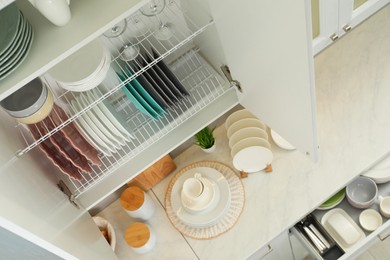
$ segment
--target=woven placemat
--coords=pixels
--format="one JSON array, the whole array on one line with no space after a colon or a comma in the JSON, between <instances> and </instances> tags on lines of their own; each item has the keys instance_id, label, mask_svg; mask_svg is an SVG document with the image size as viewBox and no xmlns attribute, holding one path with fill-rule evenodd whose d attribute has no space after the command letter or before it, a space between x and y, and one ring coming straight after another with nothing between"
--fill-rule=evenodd
<instances>
[{"instance_id":1,"label":"woven placemat","mask_svg":"<svg viewBox=\"0 0 390 260\"><path fill-rule=\"evenodd\" d=\"M214 161L201 161L189 165L177 172L170 182L167 189L165 197L165 207L168 218L176 229L184 235L196 239L209 239L214 238L228 231L234 226L241 214L245 203L245 196L243 184L233 169L222 163ZM173 210L171 199L172 189L177 179L184 173L189 170L198 167L210 167L220 172L227 180L231 194L231 201L230 206L227 211L216 224L206 227L201 227L203 228L189 226L181 221Z\"/></svg>"}]
</instances>

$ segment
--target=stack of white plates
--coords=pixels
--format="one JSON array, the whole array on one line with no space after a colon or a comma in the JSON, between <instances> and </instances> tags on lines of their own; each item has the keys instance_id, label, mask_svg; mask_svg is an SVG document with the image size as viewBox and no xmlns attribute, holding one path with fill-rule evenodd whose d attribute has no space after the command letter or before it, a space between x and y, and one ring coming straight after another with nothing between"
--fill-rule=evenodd
<instances>
[{"instance_id":1,"label":"stack of white plates","mask_svg":"<svg viewBox=\"0 0 390 260\"><path fill-rule=\"evenodd\" d=\"M96 105L79 117L75 122L82 134L90 144L105 155L110 156L115 153L131 139L129 138L134 138L128 125L116 111L107 101L104 100ZM81 111L95 100L98 99L99 94L95 89L81 94L75 99L71 101L71 108L75 114Z\"/></svg>"},{"instance_id":2,"label":"stack of white plates","mask_svg":"<svg viewBox=\"0 0 390 260\"><path fill-rule=\"evenodd\" d=\"M25 59L31 48L33 40L33 31L31 26L18 9L15 4L11 4L0 11L0 80L2 80L15 70Z\"/></svg>"},{"instance_id":3,"label":"stack of white plates","mask_svg":"<svg viewBox=\"0 0 390 260\"><path fill-rule=\"evenodd\" d=\"M246 172L248 173L261 171L271 164L273 158L273 154L271 150L271 146L268 140L268 135L266 131L266 125L258 119L251 113L248 110L244 109L243 110L239 110L231 114L227 119L225 123L229 140L229 145L231 149L231 155L233 159L233 165L237 170Z\"/></svg>"},{"instance_id":4,"label":"stack of white plates","mask_svg":"<svg viewBox=\"0 0 390 260\"><path fill-rule=\"evenodd\" d=\"M99 85L105 78L110 67L111 57L110 53L98 40L94 40L58 64L49 71L49 73L59 84L63 88L69 91L73 91L80 92L92 89Z\"/></svg>"}]
</instances>

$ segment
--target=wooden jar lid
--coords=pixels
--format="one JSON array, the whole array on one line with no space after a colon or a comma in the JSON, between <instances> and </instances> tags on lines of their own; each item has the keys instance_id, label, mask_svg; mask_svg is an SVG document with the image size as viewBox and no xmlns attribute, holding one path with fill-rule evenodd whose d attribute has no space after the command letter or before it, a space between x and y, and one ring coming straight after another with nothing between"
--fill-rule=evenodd
<instances>
[{"instance_id":1,"label":"wooden jar lid","mask_svg":"<svg viewBox=\"0 0 390 260\"><path fill-rule=\"evenodd\" d=\"M150 230L148 226L144 223L140 222L135 222L126 229L125 235L125 239L128 245L135 248L138 248L143 246L149 241L150 237Z\"/></svg>"},{"instance_id":2,"label":"wooden jar lid","mask_svg":"<svg viewBox=\"0 0 390 260\"><path fill-rule=\"evenodd\" d=\"M134 211L138 209L143 205L145 198L145 196L144 191L139 188L139 187L134 186L126 189L121 195L120 202L123 208L130 211Z\"/></svg>"}]
</instances>

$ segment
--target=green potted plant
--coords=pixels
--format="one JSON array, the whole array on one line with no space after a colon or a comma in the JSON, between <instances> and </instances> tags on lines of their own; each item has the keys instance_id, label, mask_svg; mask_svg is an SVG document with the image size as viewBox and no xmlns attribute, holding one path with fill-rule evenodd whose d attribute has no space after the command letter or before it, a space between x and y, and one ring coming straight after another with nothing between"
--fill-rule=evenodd
<instances>
[{"instance_id":1,"label":"green potted plant","mask_svg":"<svg viewBox=\"0 0 390 260\"><path fill-rule=\"evenodd\" d=\"M205 127L197 133L195 135L195 144L202 148L202 150L208 153L214 152L216 145L215 139L213 133L215 129L215 127L211 129L209 127Z\"/></svg>"}]
</instances>

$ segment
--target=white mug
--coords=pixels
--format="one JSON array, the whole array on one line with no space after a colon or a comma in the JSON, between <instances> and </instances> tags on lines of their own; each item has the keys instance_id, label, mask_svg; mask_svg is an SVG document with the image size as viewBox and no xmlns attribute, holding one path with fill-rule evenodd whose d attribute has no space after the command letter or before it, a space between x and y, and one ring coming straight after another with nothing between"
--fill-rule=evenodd
<instances>
[{"instance_id":1,"label":"white mug","mask_svg":"<svg viewBox=\"0 0 390 260\"><path fill-rule=\"evenodd\" d=\"M46 17L49 21L58 26L63 26L67 24L71 18L71 14L69 6L70 2L70 0L29 0L29 1L42 15Z\"/></svg>"},{"instance_id":2,"label":"white mug","mask_svg":"<svg viewBox=\"0 0 390 260\"><path fill-rule=\"evenodd\" d=\"M201 201L204 196L204 188L205 190L204 184L201 179L201 175L197 172L194 176L189 178L184 181L181 194L181 197L184 204L190 206L194 205L200 201Z\"/></svg>"},{"instance_id":3,"label":"white mug","mask_svg":"<svg viewBox=\"0 0 390 260\"><path fill-rule=\"evenodd\" d=\"M379 205L380 212L384 217L389 218L390 218L390 196L385 197L379 196L378 195Z\"/></svg>"}]
</instances>

